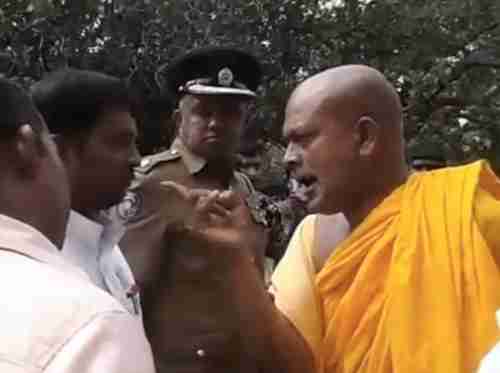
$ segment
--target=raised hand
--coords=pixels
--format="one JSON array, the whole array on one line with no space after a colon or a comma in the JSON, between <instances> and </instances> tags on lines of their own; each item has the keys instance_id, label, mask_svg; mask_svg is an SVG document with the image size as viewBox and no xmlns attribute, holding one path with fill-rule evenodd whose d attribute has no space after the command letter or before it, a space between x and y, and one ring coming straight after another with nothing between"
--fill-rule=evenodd
<instances>
[{"instance_id":1,"label":"raised hand","mask_svg":"<svg viewBox=\"0 0 500 373\"><path fill-rule=\"evenodd\" d=\"M217 250L216 255L242 255L249 256L252 261L262 257L267 243L267 234L263 228L254 222L249 209L244 200L240 195L232 191L213 191L202 189L191 189L173 182L162 182L161 185L177 195L186 205L187 216L183 225L183 230L187 230L189 234L204 242L212 248Z\"/></svg>"}]
</instances>

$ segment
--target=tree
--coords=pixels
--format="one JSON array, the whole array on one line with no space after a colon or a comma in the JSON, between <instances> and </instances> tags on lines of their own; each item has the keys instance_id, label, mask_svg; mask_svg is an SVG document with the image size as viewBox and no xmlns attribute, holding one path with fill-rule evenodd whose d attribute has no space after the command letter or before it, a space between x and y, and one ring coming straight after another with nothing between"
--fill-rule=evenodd
<instances>
[{"instance_id":1,"label":"tree","mask_svg":"<svg viewBox=\"0 0 500 373\"><path fill-rule=\"evenodd\" d=\"M480 156L487 156L500 165L499 139L500 99L500 5L497 0L411 0L284 0L279 2L268 0L5 0L0 10L0 68L6 76L15 77L27 85L49 71L67 65L104 71L125 78L141 99L142 151L148 153L165 144L174 132L168 120L172 106L162 87L165 70L172 58L200 45L235 45L252 51L260 57L265 67L264 84L252 124L261 127L265 135L279 140L285 102L292 88L307 76L329 66L347 63L365 63L377 67L395 84L403 99L406 118L406 135L409 140L425 141L429 138L438 139L447 145L453 158L458 162Z\"/></svg>"}]
</instances>

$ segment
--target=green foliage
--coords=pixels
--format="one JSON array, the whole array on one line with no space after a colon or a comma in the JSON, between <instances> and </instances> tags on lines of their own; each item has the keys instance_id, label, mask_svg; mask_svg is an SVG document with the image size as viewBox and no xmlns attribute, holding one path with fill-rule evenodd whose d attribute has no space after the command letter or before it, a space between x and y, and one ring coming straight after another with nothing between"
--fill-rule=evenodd
<instances>
[{"instance_id":1,"label":"green foliage","mask_svg":"<svg viewBox=\"0 0 500 373\"><path fill-rule=\"evenodd\" d=\"M228 44L251 50L260 57L265 67L265 79L252 124L260 127L266 136L279 140L285 102L291 90L302 79L326 67L347 63L366 63L381 69L397 87L403 99L406 117L406 132L408 139L422 141L431 138L444 142L455 162L483 156L500 161L500 77L500 3L496 0L332 0L28 0L4 0L0 8L0 71L28 85L49 71L65 66L88 68L108 72L126 79L142 99L142 113L139 117L142 127L142 150L148 153L165 144L173 133L169 119L172 106L167 102L162 89L163 74L171 59L197 46Z\"/></svg>"}]
</instances>

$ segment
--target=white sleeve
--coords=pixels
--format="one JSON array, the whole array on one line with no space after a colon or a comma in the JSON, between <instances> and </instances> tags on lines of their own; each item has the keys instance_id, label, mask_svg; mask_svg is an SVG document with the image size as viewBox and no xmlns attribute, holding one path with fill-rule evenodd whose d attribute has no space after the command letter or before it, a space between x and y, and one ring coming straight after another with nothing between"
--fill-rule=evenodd
<instances>
[{"instance_id":1,"label":"white sleeve","mask_svg":"<svg viewBox=\"0 0 500 373\"><path fill-rule=\"evenodd\" d=\"M496 373L500 372L500 343L498 343L485 357L482 362L479 369L478 373Z\"/></svg>"},{"instance_id":2,"label":"white sleeve","mask_svg":"<svg viewBox=\"0 0 500 373\"><path fill-rule=\"evenodd\" d=\"M145 336L141 320L123 312L109 312L97 316L79 330L63 347L46 368L45 373L138 373L154 373L155 371L150 345Z\"/></svg>"}]
</instances>

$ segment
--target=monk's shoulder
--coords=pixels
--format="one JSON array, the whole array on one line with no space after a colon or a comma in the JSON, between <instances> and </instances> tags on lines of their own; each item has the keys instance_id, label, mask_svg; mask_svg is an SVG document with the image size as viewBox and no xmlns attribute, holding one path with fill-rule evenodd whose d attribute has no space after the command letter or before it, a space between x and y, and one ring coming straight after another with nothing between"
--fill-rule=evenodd
<instances>
[{"instance_id":1,"label":"monk's shoulder","mask_svg":"<svg viewBox=\"0 0 500 373\"><path fill-rule=\"evenodd\" d=\"M314 224L314 237L311 254L317 269L321 269L340 243L348 236L350 231L348 223L343 214L339 213L339 214L328 215L318 214Z\"/></svg>"}]
</instances>

